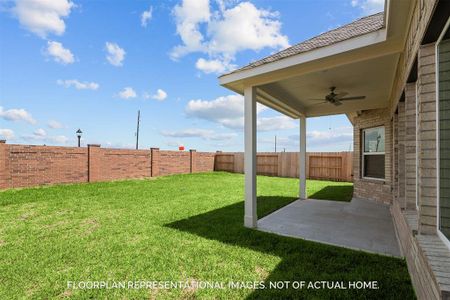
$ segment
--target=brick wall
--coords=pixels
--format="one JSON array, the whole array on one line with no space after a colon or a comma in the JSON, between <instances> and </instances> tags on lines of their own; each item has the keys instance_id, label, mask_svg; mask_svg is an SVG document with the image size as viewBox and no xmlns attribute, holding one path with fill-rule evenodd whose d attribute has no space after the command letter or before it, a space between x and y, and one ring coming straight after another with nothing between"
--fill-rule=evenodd
<instances>
[{"instance_id":1,"label":"brick wall","mask_svg":"<svg viewBox=\"0 0 450 300\"><path fill-rule=\"evenodd\" d=\"M418 159L416 149L416 83L407 83L405 87L405 185L406 209L416 209L416 160Z\"/></svg>"},{"instance_id":2,"label":"brick wall","mask_svg":"<svg viewBox=\"0 0 450 300\"><path fill-rule=\"evenodd\" d=\"M403 255L404 255L407 262L408 269L418 299L440 299L440 290L438 284L421 247L413 231L416 229L410 227L402 213L399 203L395 202L391 207L391 212Z\"/></svg>"},{"instance_id":3,"label":"brick wall","mask_svg":"<svg viewBox=\"0 0 450 300\"><path fill-rule=\"evenodd\" d=\"M419 193L420 204L419 213L419 232L424 233L436 233L436 207L437 203L436 162L436 94L435 89L436 85L435 68L435 44L423 45L419 50L418 58L419 112L419 128L418 132L419 142Z\"/></svg>"},{"instance_id":4,"label":"brick wall","mask_svg":"<svg viewBox=\"0 0 450 300\"><path fill-rule=\"evenodd\" d=\"M160 158L159 165L159 175L163 176L171 174L181 174L190 173L191 167L190 156L190 152L172 151L159 151Z\"/></svg>"},{"instance_id":5,"label":"brick wall","mask_svg":"<svg viewBox=\"0 0 450 300\"><path fill-rule=\"evenodd\" d=\"M400 102L398 105L398 158L397 156L398 162L398 181L397 198L399 202L401 208L406 208L406 177L405 148L405 141L406 123L405 106L405 102Z\"/></svg>"},{"instance_id":6,"label":"brick wall","mask_svg":"<svg viewBox=\"0 0 450 300\"><path fill-rule=\"evenodd\" d=\"M192 173L198 172L202 172L214 170L215 157L215 153L201 152L195 152L195 156Z\"/></svg>"},{"instance_id":7,"label":"brick wall","mask_svg":"<svg viewBox=\"0 0 450 300\"><path fill-rule=\"evenodd\" d=\"M0 140L0 189L45 185L68 183L76 183L152 177L165 175L213 171L215 153L191 151L187 152L175 151L160 151L157 147L148 150L108 149L102 148L98 145L90 145L86 148L18 145L10 145Z\"/></svg>"},{"instance_id":8,"label":"brick wall","mask_svg":"<svg viewBox=\"0 0 450 300\"><path fill-rule=\"evenodd\" d=\"M6 145L8 150L6 159L9 164L9 187L22 187L53 184L60 183L75 183L86 182L88 178L87 165L87 148L63 147L29 146L17 145Z\"/></svg>"},{"instance_id":9,"label":"brick wall","mask_svg":"<svg viewBox=\"0 0 450 300\"><path fill-rule=\"evenodd\" d=\"M392 175L391 171L392 133L392 128L388 109L375 109L361 112L355 119L354 128L354 153L353 160L354 192L354 196L373 200L386 203L392 203L391 181ZM380 126L385 126L385 180L378 180L364 179L361 170L361 154L362 130L368 128L377 127Z\"/></svg>"}]
</instances>

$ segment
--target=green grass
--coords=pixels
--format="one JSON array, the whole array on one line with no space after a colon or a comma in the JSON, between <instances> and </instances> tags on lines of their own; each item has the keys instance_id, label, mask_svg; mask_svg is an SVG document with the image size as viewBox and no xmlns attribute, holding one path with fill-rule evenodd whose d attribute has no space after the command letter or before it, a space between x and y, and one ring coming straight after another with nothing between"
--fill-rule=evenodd
<instances>
[{"instance_id":1,"label":"green grass","mask_svg":"<svg viewBox=\"0 0 450 300\"><path fill-rule=\"evenodd\" d=\"M243 228L243 176L239 174L209 173L204 174L170 176L156 179L73 185L5 191L0 193L0 299L33 298L41 299L70 297L79 299L106 298L136 299L141 298L218 298L222 299L263 298L344 298L409 299L415 297L404 260L355 251ZM105 289L73 290L67 288L67 281L89 281L161 280L220 281L260 281L266 283L279 280L300 281L330 280L335 281L378 280L379 290L369 290L217 289ZM298 190L298 179L258 177L258 214L263 216L295 200ZM327 188L330 182L308 181L308 194L333 196L332 190ZM341 183L332 183L340 195L349 195L348 191L342 193Z\"/></svg>"}]
</instances>

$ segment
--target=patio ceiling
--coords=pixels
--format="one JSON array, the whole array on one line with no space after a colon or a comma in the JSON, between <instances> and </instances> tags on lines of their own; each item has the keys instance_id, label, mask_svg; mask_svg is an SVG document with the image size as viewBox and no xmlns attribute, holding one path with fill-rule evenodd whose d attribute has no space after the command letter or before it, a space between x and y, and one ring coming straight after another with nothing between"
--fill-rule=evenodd
<instances>
[{"instance_id":1,"label":"patio ceiling","mask_svg":"<svg viewBox=\"0 0 450 300\"><path fill-rule=\"evenodd\" d=\"M275 99L279 99L284 103L288 105L299 114L303 114L308 117L319 116L341 113L348 113L360 110L367 109L383 108L388 106L390 93L394 79L399 54L392 54L360 62L346 64L341 66L292 77L258 86L258 90L261 90L261 94ZM322 99L329 93L332 86L335 86L337 93L344 91L348 93L348 96L367 96L364 100L343 101L342 105L338 106L320 101L311 99ZM273 105L269 102L264 103L278 110L277 105Z\"/></svg>"}]
</instances>

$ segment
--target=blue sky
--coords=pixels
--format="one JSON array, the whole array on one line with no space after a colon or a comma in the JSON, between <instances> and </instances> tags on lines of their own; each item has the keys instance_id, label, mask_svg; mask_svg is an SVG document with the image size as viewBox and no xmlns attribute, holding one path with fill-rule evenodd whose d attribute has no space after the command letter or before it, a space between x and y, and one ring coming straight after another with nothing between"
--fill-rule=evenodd
<instances>
[{"instance_id":1,"label":"blue sky","mask_svg":"<svg viewBox=\"0 0 450 300\"><path fill-rule=\"evenodd\" d=\"M59 145L71 146L76 144L75 130L83 129L83 144L99 143L106 147L133 147L135 142L136 118L137 110L141 110L140 148L159 147L163 149L175 149L179 146L206 151L241 151L243 147L242 116L243 110L242 97L220 86L217 79L220 74L363 16L382 10L384 0L303 1L270 0L236 1L201 0L189 1L142 1L18 0L0 2L0 137L12 143ZM308 119L308 151L341 151L350 149L352 138L351 126L345 115ZM258 151L272 151L274 135L278 136L278 150L294 151L298 150L298 122L261 106L259 110Z\"/></svg>"}]
</instances>

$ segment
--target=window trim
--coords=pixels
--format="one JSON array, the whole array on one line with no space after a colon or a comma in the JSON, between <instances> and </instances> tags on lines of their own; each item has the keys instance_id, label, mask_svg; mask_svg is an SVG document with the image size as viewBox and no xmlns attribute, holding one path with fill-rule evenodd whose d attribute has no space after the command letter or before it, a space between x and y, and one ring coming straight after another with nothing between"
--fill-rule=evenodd
<instances>
[{"instance_id":1,"label":"window trim","mask_svg":"<svg viewBox=\"0 0 450 300\"><path fill-rule=\"evenodd\" d=\"M449 30L450 24L450 17L446 23L435 45L435 76L436 84L435 82L436 108L436 176L437 198L436 213L437 217L436 224L436 231L438 236L450 250L450 242L449 238L444 235L440 230L440 112L439 105L440 107L439 92L439 46L447 30Z\"/></svg>"},{"instance_id":2,"label":"window trim","mask_svg":"<svg viewBox=\"0 0 450 300\"><path fill-rule=\"evenodd\" d=\"M361 178L363 179L379 181L385 182L386 175L385 173L383 178L379 178L367 176L364 176L365 172L365 168L364 157L367 155L383 155L386 160L386 156L385 151L381 152L365 152L365 132L366 130L382 128L384 129L384 135L386 135L385 129L386 130L384 125L379 125L379 126L363 128L361 133L362 133L361 157L361 171L362 169ZM385 165L384 168L386 166L386 162L385 161ZM386 140L385 138L385 142L386 144ZM385 147L386 149L386 145L385 143Z\"/></svg>"}]
</instances>

